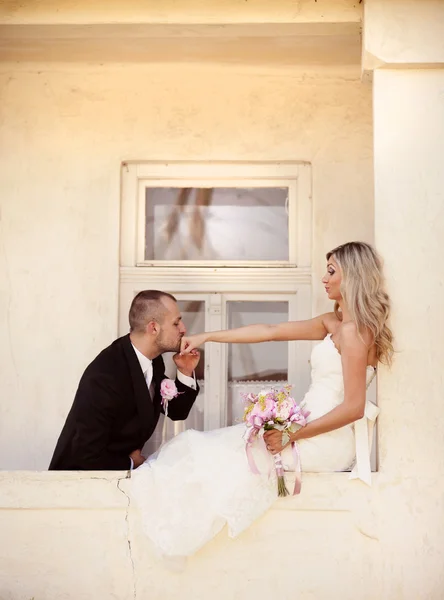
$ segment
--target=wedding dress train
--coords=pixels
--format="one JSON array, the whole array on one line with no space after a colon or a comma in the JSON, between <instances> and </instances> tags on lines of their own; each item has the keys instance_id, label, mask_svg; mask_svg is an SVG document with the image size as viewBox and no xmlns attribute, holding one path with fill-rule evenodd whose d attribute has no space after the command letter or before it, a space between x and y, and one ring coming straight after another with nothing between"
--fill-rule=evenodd
<instances>
[{"instance_id":1,"label":"wedding dress train","mask_svg":"<svg viewBox=\"0 0 444 600\"><path fill-rule=\"evenodd\" d=\"M132 494L141 511L144 531L162 556L190 556L216 535L227 524L229 536L236 537L271 506L278 496L272 456L266 451L262 440L258 441L254 450L254 457L261 474L253 474L248 465L243 437L245 426L241 425L205 432L190 430L183 432L164 445L140 467L132 473ZM350 476L371 484L370 453L373 424L380 409L367 400L364 418L349 426L299 442L302 472L328 472L353 470ZM310 411L309 421L324 415L344 400L344 392L341 357L329 335L312 350L312 382L305 397L306 409ZM291 450L288 446L281 454L286 471L294 470ZM375 374L374 367L367 367L367 388Z\"/></svg>"}]
</instances>

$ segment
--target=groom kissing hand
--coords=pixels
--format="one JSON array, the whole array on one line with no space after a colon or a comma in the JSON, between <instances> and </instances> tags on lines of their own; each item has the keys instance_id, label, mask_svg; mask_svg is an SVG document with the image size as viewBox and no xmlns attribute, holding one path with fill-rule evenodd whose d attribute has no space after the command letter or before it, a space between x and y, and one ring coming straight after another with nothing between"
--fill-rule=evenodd
<instances>
[{"instance_id":1,"label":"groom kissing hand","mask_svg":"<svg viewBox=\"0 0 444 600\"><path fill-rule=\"evenodd\" d=\"M175 352L174 359L177 369L176 385L177 395L168 401L167 416L173 420L186 420L199 391L194 375L200 356L198 350L184 356L179 353L181 341L186 332L176 300L171 294L155 290L139 292L134 298L129 311L130 334L118 339L98 355L87 368L82 377L72 406L56 446L49 470L123 470L137 467L145 461L140 450L154 432L161 412L165 412L161 395L161 384L166 377L162 353Z\"/></svg>"},{"instance_id":2,"label":"groom kissing hand","mask_svg":"<svg viewBox=\"0 0 444 600\"><path fill-rule=\"evenodd\" d=\"M193 350L190 354L184 355L178 352L172 357L178 370L185 375L189 376L189 377L193 376L194 371L199 363L200 354L197 350Z\"/></svg>"}]
</instances>

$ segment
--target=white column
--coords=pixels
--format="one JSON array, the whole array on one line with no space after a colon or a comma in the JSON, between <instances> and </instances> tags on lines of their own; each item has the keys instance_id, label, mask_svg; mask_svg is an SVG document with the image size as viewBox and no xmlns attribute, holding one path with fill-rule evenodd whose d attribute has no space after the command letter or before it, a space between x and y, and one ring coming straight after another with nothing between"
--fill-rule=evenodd
<instances>
[{"instance_id":1,"label":"white column","mask_svg":"<svg viewBox=\"0 0 444 600\"><path fill-rule=\"evenodd\" d=\"M444 475L444 70L425 70L377 70L374 74L375 241L384 258L389 290L393 303L393 327L397 352L392 370L382 372L379 384L379 399L382 410L380 421L380 470L399 475L440 476Z\"/></svg>"},{"instance_id":2,"label":"white column","mask_svg":"<svg viewBox=\"0 0 444 600\"><path fill-rule=\"evenodd\" d=\"M374 103L375 236L376 245L384 257L388 288L393 304L392 322L397 353L391 370L381 369L378 381L378 398L381 409L379 420L379 472L376 478L378 486L372 493L367 519L376 528L382 568L378 567L379 597L412 600L419 598L442 599L444 586L442 567L444 556L444 338L444 37L442 33L444 3L436 0L401 0L394 2L366 0L364 25L363 72L373 71Z\"/></svg>"}]
</instances>

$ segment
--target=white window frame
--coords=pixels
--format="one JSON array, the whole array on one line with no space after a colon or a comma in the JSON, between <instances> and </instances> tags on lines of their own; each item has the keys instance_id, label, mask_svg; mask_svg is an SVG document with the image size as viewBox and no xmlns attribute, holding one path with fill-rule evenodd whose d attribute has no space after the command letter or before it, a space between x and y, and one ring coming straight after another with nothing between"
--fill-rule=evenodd
<instances>
[{"instance_id":1,"label":"white window frame","mask_svg":"<svg viewBox=\"0 0 444 600\"><path fill-rule=\"evenodd\" d=\"M123 335L128 332L128 309L134 296L143 289L158 289L175 294L178 300L204 300L206 309L205 326L208 331L227 327L226 305L230 301L264 301L283 300L289 302L289 320L308 319L312 316L312 288L311 273L312 231L311 169L307 163L157 163L123 163L122 168L122 181L119 306L119 334ZM252 261L244 262L222 261L148 261L144 259L145 237L145 201L147 187L287 187L289 191L288 205L289 219L289 261ZM206 351L204 424L205 430L227 425L227 345L210 344ZM289 342L288 362L288 378L290 382L299 382L304 390L308 389L310 378L309 362L311 343ZM217 369L210 369L210 365L220 365Z\"/></svg>"},{"instance_id":2,"label":"white window frame","mask_svg":"<svg viewBox=\"0 0 444 600\"><path fill-rule=\"evenodd\" d=\"M258 301L265 302L288 302L288 321L311 318L310 309L310 291L308 286L300 286L295 293L263 293L259 294L243 293L226 293L222 295L222 328L228 328L228 303L241 301L250 302ZM297 384L298 389L304 392L309 388L310 378L310 364L311 344L305 341L289 341L288 346L288 363L287 368L288 382ZM228 375L227 365L228 355L228 348L226 344L210 344L211 351L219 352L221 356L220 362L221 366L219 386L223 393L217 407L212 397L205 398L205 409L208 410L209 418L213 418L218 415L218 422L227 425Z\"/></svg>"},{"instance_id":3,"label":"white window frame","mask_svg":"<svg viewBox=\"0 0 444 600\"><path fill-rule=\"evenodd\" d=\"M310 267L312 240L311 169L307 163L185 163L181 162L163 163L127 163L122 164L121 242L120 263L123 267L150 266L211 266L276 267ZM210 187L288 187L289 243L289 261L179 261L145 260L145 221L146 187L193 187L197 188Z\"/></svg>"}]
</instances>

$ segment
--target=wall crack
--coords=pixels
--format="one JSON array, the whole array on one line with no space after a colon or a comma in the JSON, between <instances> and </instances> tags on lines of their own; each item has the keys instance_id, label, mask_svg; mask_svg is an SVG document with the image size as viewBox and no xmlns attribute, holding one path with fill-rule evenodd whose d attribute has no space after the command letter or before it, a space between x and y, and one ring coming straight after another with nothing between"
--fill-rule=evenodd
<instances>
[{"instance_id":1,"label":"wall crack","mask_svg":"<svg viewBox=\"0 0 444 600\"><path fill-rule=\"evenodd\" d=\"M370 534L366 532L360 527L356 525L356 527L359 533L365 537L372 540L380 542L379 541L379 537Z\"/></svg>"},{"instance_id":2,"label":"wall crack","mask_svg":"<svg viewBox=\"0 0 444 600\"><path fill-rule=\"evenodd\" d=\"M123 478L119 478L117 481L117 488L127 499L127 506L125 514L126 531L128 550L132 573L133 591L133 599L136 600L137 596L136 589L136 580L135 567L133 558L132 553L132 548L130 535L129 513L131 502L131 498L120 486L121 481L131 478L129 473Z\"/></svg>"}]
</instances>

